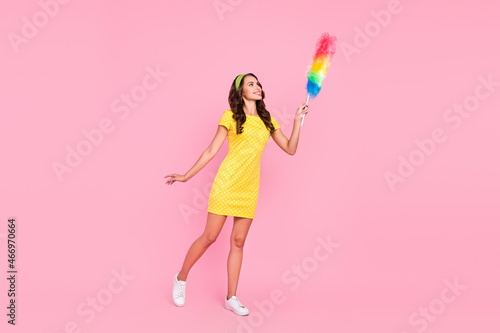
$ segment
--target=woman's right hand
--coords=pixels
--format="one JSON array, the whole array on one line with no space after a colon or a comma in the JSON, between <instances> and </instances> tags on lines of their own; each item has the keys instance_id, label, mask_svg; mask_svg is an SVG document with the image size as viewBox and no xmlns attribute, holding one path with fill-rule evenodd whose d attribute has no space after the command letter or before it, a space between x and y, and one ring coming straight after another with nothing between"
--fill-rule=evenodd
<instances>
[{"instance_id":1,"label":"woman's right hand","mask_svg":"<svg viewBox=\"0 0 500 333\"><path fill-rule=\"evenodd\" d=\"M305 100L304 103L301 104L297 110L296 114L295 115L295 119L300 120L307 114L308 110L308 103L307 105Z\"/></svg>"},{"instance_id":2,"label":"woman's right hand","mask_svg":"<svg viewBox=\"0 0 500 333\"><path fill-rule=\"evenodd\" d=\"M185 176L186 175L181 175L177 174L173 173L175 174L170 174L165 176L164 178L170 177L171 178L167 180L166 184L170 185L174 183L175 181L186 182L187 180Z\"/></svg>"}]
</instances>

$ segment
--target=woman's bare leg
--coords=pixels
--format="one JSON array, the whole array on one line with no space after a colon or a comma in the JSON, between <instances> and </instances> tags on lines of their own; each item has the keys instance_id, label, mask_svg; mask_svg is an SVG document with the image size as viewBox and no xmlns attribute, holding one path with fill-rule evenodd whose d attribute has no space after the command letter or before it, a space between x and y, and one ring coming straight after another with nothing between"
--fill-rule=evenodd
<instances>
[{"instance_id":1,"label":"woman's bare leg","mask_svg":"<svg viewBox=\"0 0 500 333\"><path fill-rule=\"evenodd\" d=\"M192 243L187 253L182 267L178 275L177 279L181 281L186 281L188 273L192 267L208 248L213 242L215 242L226 220L227 216L215 214L208 212L207 223L204 231L202 235Z\"/></svg>"},{"instance_id":2,"label":"woman's bare leg","mask_svg":"<svg viewBox=\"0 0 500 333\"><path fill-rule=\"evenodd\" d=\"M230 239L230 250L227 263L228 279L228 289L227 300L233 296L236 296L236 291L237 287L242 263L243 253L243 248L251 223L254 219L238 217L234 217L233 227Z\"/></svg>"}]
</instances>

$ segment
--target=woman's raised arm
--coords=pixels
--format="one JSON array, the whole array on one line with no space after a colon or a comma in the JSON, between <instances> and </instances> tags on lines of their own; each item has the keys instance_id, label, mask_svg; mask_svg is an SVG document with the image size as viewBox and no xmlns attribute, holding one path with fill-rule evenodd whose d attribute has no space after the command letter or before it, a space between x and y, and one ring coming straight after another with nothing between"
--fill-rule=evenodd
<instances>
[{"instance_id":1,"label":"woman's raised arm","mask_svg":"<svg viewBox=\"0 0 500 333\"><path fill-rule=\"evenodd\" d=\"M289 140L282 132L280 128L272 134L272 138L281 149L290 155L294 155L296 151L298 146L301 124L302 117L308 112L308 107L305 102L300 105L295 115L292 133Z\"/></svg>"}]
</instances>

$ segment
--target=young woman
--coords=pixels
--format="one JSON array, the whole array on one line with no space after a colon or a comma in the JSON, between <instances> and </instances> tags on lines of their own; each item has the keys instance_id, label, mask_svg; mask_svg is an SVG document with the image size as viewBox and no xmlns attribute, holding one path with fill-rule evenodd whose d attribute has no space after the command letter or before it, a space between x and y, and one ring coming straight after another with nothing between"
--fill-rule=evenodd
<instances>
[{"instance_id":1,"label":"young woman","mask_svg":"<svg viewBox=\"0 0 500 333\"><path fill-rule=\"evenodd\" d=\"M176 181L185 182L193 177L217 154L226 137L228 137L229 150L217 173L209 195L207 224L202 235L192 243L186 255L182 268L174 277L172 297L176 306L184 306L186 279L191 268L217 238L228 216L233 216L234 221L230 242L230 250L227 263L228 289L225 299L225 308L239 315L249 315L249 310L241 304L236 294L243 255L243 247L256 210L260 180L260 162L262 154L270 135L280 148L290 155L294 155L297 149L302 118L309 111L304 101L299 107L295 115L292 133L289 139L283 134L278 123L267 110L264 102L265 94L260 83L253 73L238 75L232 83L228 99L231 109L225 111L218 125L218 129L212 142L189 171L185 175L169 174L166 184L171 185Z\"/></svg>"}]
</instances>

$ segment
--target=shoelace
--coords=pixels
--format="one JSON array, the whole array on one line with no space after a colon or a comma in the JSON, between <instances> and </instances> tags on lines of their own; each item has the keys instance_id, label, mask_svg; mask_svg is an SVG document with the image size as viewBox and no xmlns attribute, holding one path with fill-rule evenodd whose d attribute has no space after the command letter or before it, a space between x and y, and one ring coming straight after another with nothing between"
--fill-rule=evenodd
<instances>
[{"instance_id":1,"label":"shoelace","mask_svg":"<svg viewBox=\"0 0 500 333\"><path fill-rule=\"evenodd\" d=\"M239 306L244 308L244 307L241 303L237 297L235 297L234 300Z\"/></svg>"},{"instance_id":2,"label":"shoelace","mask_svg":"<svg viewBox=\"0 0 500 333\"><path fill-rule=\"evenodd\" d=\"M185 285L179 283L178 285L177 283L176 290L176 297L184 297L185 291Z\"/></svg>"}]
</instances>

